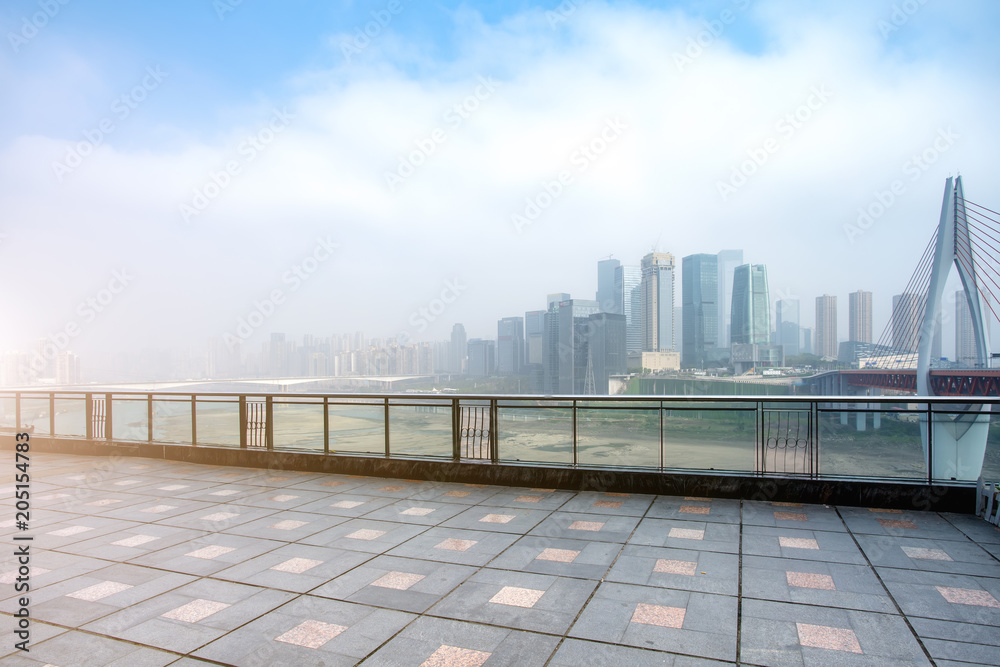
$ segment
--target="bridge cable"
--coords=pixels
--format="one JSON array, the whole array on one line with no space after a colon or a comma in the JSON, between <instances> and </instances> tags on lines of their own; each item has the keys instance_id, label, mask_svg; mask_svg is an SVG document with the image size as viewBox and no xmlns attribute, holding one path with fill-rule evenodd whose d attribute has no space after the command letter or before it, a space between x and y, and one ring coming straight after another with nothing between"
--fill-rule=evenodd
<instances>
[{"instance_id":1,"label":"bridge cable","mask_svg":"<svg viewBox=\"0 0 1000 667\"><path fill-rule=\"evenodd\" d=\"M976 288L980 295L986 302L995 319L997 314L992 305L992 301L996 300L996 296L991 289L983 281L977 280ZM974 257L970 256L963 246L960 252L956 252L956 258L962 262L964 268L972 275L978 278L981 273L975 272L975 261ZM981 267L992 269L989 271L985 271L981 274L987 278L995 285L1000 292L1000 285L994 277L996 270L990 266L980 262ZM974 246L973 250L974 254L976 249ZM958 245L955 250L959 250Z\"/></svg>"},{"instance_id":2,"label":"bridge cable","mask_svg":"<svg viewBox=\"0 0 1000 667\"><path fill-rule=\"evenodd\" d=\"M936 233L930 241L915 271L902 294L913 294L917 285L923 283L925 278L928 274L936 238ZM879 339L879 345L892 350L898 352L895 346L895 329L894 324L897 318L891 317ZM907 339L900 337L902 343ZM906 332L900 331L900 335Z\"/></svg>"}]
</instances>

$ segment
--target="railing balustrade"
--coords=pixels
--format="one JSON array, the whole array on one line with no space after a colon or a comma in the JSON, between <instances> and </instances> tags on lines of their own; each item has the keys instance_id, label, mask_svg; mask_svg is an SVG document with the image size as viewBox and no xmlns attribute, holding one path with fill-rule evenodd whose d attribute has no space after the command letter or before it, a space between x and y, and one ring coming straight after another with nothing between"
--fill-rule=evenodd
<instances>
[{"instance_id":1,"label":"railing balustrade","mask_svg":"<svg viewBox=\"0 0 1000 667\"><path fill-rule=\"evenodd\" d=\"M935 483L933 440L924 426L953 418L973 408L1000 403L996 397L936 398L904 396L875 397L591 396L189 393L27 390L0 392L0 433L28 429L40 436L117 443L143 442L256 450L532 465L742 474L784 477L882 479ZM984 473L1000 479L1000 420L990 418Z\"/></svg>"}]
</instances>

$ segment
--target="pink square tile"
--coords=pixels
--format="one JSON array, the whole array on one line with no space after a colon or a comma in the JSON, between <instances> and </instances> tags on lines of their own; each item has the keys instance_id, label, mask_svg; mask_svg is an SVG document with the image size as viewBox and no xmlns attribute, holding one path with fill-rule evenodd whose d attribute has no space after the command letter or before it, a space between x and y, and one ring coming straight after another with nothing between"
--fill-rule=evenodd
<instances>
[{"instance_id":1,"label":"pink square tile","mask_svg":"<svg viewBox=\"0 0 1000 667\"><path fill-rule=\"evenodd\" d=\"M161 617L189 623L197 623L214 614L231 606L225 603L210 600L200 599L196 599L186 604L162 614Z\"/></svg>"},{"instance_id":2,"label":"pink square tile","mask_svg":"<svg viewBox=\"0 0 1000 667\"><path fill-rule=\"evenodd\" d=\"M918 529L918 525L911 521L903 520L877 519L878 523L882 526L888 528Z\"/></svg>"},{"instance_id":3,"label":"pink square tile","mask_svg":"<svg viewBox=\"0 0 1000 667\"><path fill-rule=\"evenodd\" d=\"M240 490L234 489L226 489L209 493L208 495L224 497L238 494Z\"/></svg>"},{"instance_id":4,"label":"pink square tile","mask_svg":"<svg viewBox=\"0 0 1000 667\"><path fill-rule=\"evenodd\" d=\"M541 560L568 563L572 563L580 553L580 551L546 548L534 559Z\"/></svg>"},{"instance_id":5,"label":"pink square tile","mask_svg":"<svg viewBox=\"0 0 1000 667\"><path fill-rule=\"evenodd\" d=\"M372 529L360 529L345 536L347 538L368 541L374 540L386 534L386 532Z\"/></svg>"},{"instance_id":6,"label":"pink square tile","mask_svg":"<svg viewBox=\"0 0 1000 667\"><path fill-rule=\"evenodd\" d=\"M439 549L465 552L473 546L478 543L477 541L448 538L437 544L434 548Z\"/></svg>"},{"instance_id":7,"label":"pink square tile","mask_svg":"<svg viewBox=\"0 0 1000 667\"><path fill-rule=\"evenodd\" d=\"M271 477L266 479L265 481L270 482L275 482L286 481L292 478L284 476L273 476Z\"/></svg>"},{"instance_id":8,"label":"pink square tile","mask_svg":"<svg viewBox=\"0 0 1000 667\"><path fill-rule=\"evenodd\" d=\"M347 627L314 620L308 620L275 638L275 641L296 645L311 649L318 649L347 629Z\"/></svg>"},{"instance_id":9,"label":"pink square tile","mask_svg":"<svg viewBox=\"0 0 1000 667\"><path fill-rule=\"evenodd\" d=\"M550 493L554 493L555 489L533 488L529 490L533 491L531 492Z\"/></svg>"},{"instance_id":10,"label":"pink square tile","mask_svg":"<svg viewBox=\"0 0 1000 667\"><path fill-rule=\"evenodd\" d=\"M323 563L321 561L303 558L293 558L268 568L271 570L288 573L297 574L301 574Z\"/></svg>"},{"instance_id":11,"label":"pink square tile","mask_svg":"<svg viewBox=\"0 0 1000 667\"><path fill-rule=\"evenodd\" d=\"M479 519L479 522L501 524L506 524L515 519L517 515L486 514L483 518Z\"/></svg>"},{"instance_id":12,"label":"pink square tile","mask_svg":"<svg viewBox=\"0 0 1000 667\"><path fill-rule=\"evenodd\" d=\"M614 501L598 500L593 503L593 507L614 509L618 509L622 507L623 502L619 501Z\"/></svg>"},{"instance_id":13,"label":"pink square tile","mask_svg":"<svg viewBox=\"0 0 1000 667\"><path fill-rule=\"evenodd\" d=\"M776 511L774 515L775 520L796 521L804 522L808 520L807 515L803 513L780 512Z\"/></svg>"},{"instance_id":14,"label":"pink square tile","mask_svg":"<svg viewBox=\"0 0 1000 667\"><path fill-rule=\"evenodd\" d=\"M67 597L94 602L132 588L132 585L110 581L105 581L98 584L67 594Z\"/></svg>"},{"instance_id":15,"label":"pink square tile","mask_svg":"<svg viewBox=\"0 0 1000 667\"><path fill-rule=\"evenodd\" d=\"M278 530L289 531L297 529L308 524L309 522L293 520L284 520L271 525L270 528Z\"/></svg>"},{"instance_id":16,"label":"pink square tile","mask_svg":"<svg viewBox=\"0 0 1000 667\"><path fill-rule=\"evenodd\" d=\"M472 493L469 491L462 491L454 490L443 494L447 497L465 498Z\"/></svg>"},{"instance_id":17,"label":"pink square tile","mask_svg":"<svg viewBox=\"0 0 1000 667\"><path fill-rule=\"evenodd\" d=\"M394 571L386 574L370 584L370 585L378 587L405 591L425 578L424 575Z\"/></svg>"},{"instance_id":18,"label":"pink square tile","mask_svg":"<svg viewBox=\"0 0 1000 667\"><path fill-rule=\"evenodd\" d=\"M537 503L539 502L544 498L540 496L522 495L515 498L515 502Z\"/></svg>"},{"instance_id":19,"label":"pink square tile","mask_svg":"<svg viewBox=\"0 0 1000 667\"><path fill-rule=\"evenodd\" d=\"M982 590L934 586L938 591L949 603L976 606L995 608L1000 608L1000 603L989 592Z\"/></svg>"},{"instance_id":20,"label":"pink square tile","mask_svg":"<svg viewBox=\"0 0 1000 667\"><path fill-rule=\"evenodd\" d=\"M693 562L674 560L658 559L654 567L654 572L691 576L695 576L697 571L697 562Z\"/></svg>"},{"instance_id":21,"label":"pink square tile","mask_svg":"<svg viewBox=\"0 0 1000 667\"><path fill-rule=\"evenodd\" d=\"M401 515L410 516L419 516L421 517L426 516L435 511L433 508L413 507L406 510L400 512Z\"/></svg>"},{"instance_id":22,"label":"pink square tile","mask_svg":"<svg viewBox=\"0 0 1000 667\"><path fill-rule=\"evenodd\" d=\"M954 561L943 549L922 548L902 546L901 548L908 557L914 559L948 561Z\"/></svg>"},{"instance_id":23,"label":"pink square tile","mask_svg":"<svg viewBox=\"0 0 1000 667\"><path fill-rule=\"evenodd\" d=\"M686 505L680 507L679 512L683 513L704 515L708 515L710 512L710 508L708 507L692 506Z\"/></svg>"},{"instance_id":24,"label":"pink square tile","mask_svg":"<svg viewBox=\"0 0 1000 667\"><path fill-rule=\"evenodd\" d=\"M806 538L779 537L779 546L786 548L806 549L815 550L819 550L818 542L814 539Z\"/></svg>"},{"instance_id":25,"label":"pink square tile","mask_svg":"<svg viewBox=\"0 0 1000 667\"><path fill-rule=\"evenodd\" d=\"M333 487L340 486L346 483L342 481L331 480L321 483L320 486L329 487Z\"/></svg>"},{"instance_id":26,"label":"pink square tile","mask_svg":"<svg viewBox=\"0 0 1000 667\"><path fill-rule=\"evenodd\" d=\"M868 511L872 513L881 513L896 514L900 514L903 512L898 509L892 509L872 508L868 508Z\"/></svg>"},{"instance_id":27,"label":"pink square tile","mask_svg":"<svg viewBox=\"0 0 1000 667\"><path fill-rule=\"evenodd\" d=\"M171 491L175 491L184 489L189 487L189 485L180 485L176 484L174 485L170 485L162 487L158 487L158 490Z\"/></svg>"},{"instance_id":28,"label":"pink square tile","mask_svg":"<svg viewBox=\"0 0 1000 667\"><path fill-rule=\"evenodd\" d=\"M387 492L398 492L406 489L406 487L399 485L389 485L378 489L378 491Z\"/></svg>"},{"instance_id":29,"label":"pink square tile","mask_svg":"<svg viewBox=\"0 0 1000 667\"><path fill-rule=\"evenodd\" d=\"M299 497L298 495L281 494L269 498L268 500L274 502L288 502L295 499Z\"/></svg>"},{"instance_id":30,"label":"pink square tile","mask_svg":"<svg viewBox=\"0 0 1000 667\"><path fill-rule=\"evenodd\" d=\"M139 510L145 513L156 514L160 514L177 508L176 506L164 505L159 505Z\"/></svg>"},{"instance_id":31,"label":"pink square tile","mask_svg":"<svg viewBox=\"0 0 1000 667\"><path fill-rule=\"evenodd\" d=\"M223 555L230 553L236 550L234 547L226 547L218 545L213 545L187 553L186 556L200 559L211 560Z\"/></svg>"},{"instance_id":32,"label":"pink square tile","mask_svg":"<svg viewBox=\"0 0 1000 667\"><path fill-rule=\"evenodd\" d=\"M490 599L491 603L527 608L533 608L539 599L544 595L545 591L508 586L504 587Z\"/></svg>"},{"instance_id":33,"label":"pink square tile","mask_svg":"<svg viewBox=\"0 0 1000 667\"><path fill-rule=\"evenodd\" d=\"M639 624L652 625L668 628L682 629L686 611L684 608L672 607L639 603L632 617L630 622Z\"/></svg>"},{"instance_id":34,"label":"pink square tile","mask_svg":"<svg viewBox=\"0 0 1000 667\"><path fill-rule=\"evenodd\" d=\"M200 520L211 522L219 522L226 521L230 519L238 517L239 513L221 512L217 512L200 517Z\"/></svg>"},{"instance_id":35,"label":"pink square tile","mask_svg":"<svg viewBox=\"0 0 1000 667\"><path fill-rule=\"evenodd\" d=\"M693 540L704 540L705 530L687 529L672 527L668 534L669 538Z\"/></svg>"},{"instance_id":36,"label":"pink square tile","mask_svg":"<svg viewBox=\"0 0 1000 667\"><path fill-rule=\"evenodd\" d=\"M630 498L632 494L626 493L605 492L607 493L603 494L608 497Z\"/></svg>"},{"instance_id":37,"label":"pink square tile","mask_svg":"<svg viewBox=\"0 0 1000 667\"><path fill-rule=\"evenodd\" d=\"M67 537L91 531L92 527L76 525L78 526L71 526L61 529L49 532L48 534L60 537Z\"/></svg>"},{"instance_id":38,"label":"pink square tile","mask_svg":"<svg viewBox=\"0 0 1000 667\"><path fill-rule=\"evenodd\" d=\"M799 640L801 646L861 654L863 653L855 633L849 629L796 623Z\"/></svg>"},{"instance_id":39,"label":"pink square tile","mask_svg":"<svg viewBox=\"0 0 1000 667\"><path fill-rule=\"evenodd\" d=\"M160 539L159 537L147 535L142 535L140 534L113 542L111 545L129 547L136 547Z\"/></svg>"},{"instance_id":40,"label":"pink square tile","mask_svg":"<svg viewBox=\"0 0 1000 667\"><path fill-rule=\"evenodd\" d=\"M582 531L597 532L601 530L605 524L605 522L582 521L574 521L569 525L568 529Z\"/></svg>"},{"instance_id":41,"label":"pink square tile","mask_svg":"<svg viewBox=\"0 0 1000 667\"><path fill-rule=\"evenodd\" d=\"M802 508L802 503L784 502L778 502L776 501L771 503L772 506L781 507Z\"/></svg>"},{"instance_id":42,"label":"pink square tile","mask_svg":"<svg viewBox=\"0 0 1000 667\"><path fill-rule=\"evenodd\" d=\"M441 645L435 652L422 663L419 667L480 667L491 657L492 653L445 645Z\"/></svg>"},{"instance_id":43,"label":"pink square tile","mask_svg":"<svg viewBox=\"0 0 1000 667\"><path fill-rule=\"evenodd\" d=\"M101 507L117 504L123 501L115 499L102 499L90 503L86 503L86 505L91 506Z\"/></svg>"},{"instance_id":44,"label":"pink square tile","mask_svg":"<svg viewBox=\"0 0 1000 667\"><path fill-rule=\"evenodd\" d=\"M344 501L339 501L331 505L331 507L346 509L352 509L360 506L365 503L361 501Z\"/></svg>"},{"instance_id":45,"label":"pink square tile","mask_svg":"<svg viewBox=\"0 0 1000 667\"><path fill-rule=\"evenodd\" d=\"M820 574L786 571L786 579L789 586L803 588L807 588L821 590L836 590L833 578L831 576Z\"/></svg>"},{"instance_id":46,"label":"pink square tile","mask_svg":"<svg viewBox=\"0 0 1000 667\"><path fill-rule=\"evenodd\" d=\"M712 498L692 497L684 497L684 501L699 502L712 502Z\"/></svg>"}]
</instances>

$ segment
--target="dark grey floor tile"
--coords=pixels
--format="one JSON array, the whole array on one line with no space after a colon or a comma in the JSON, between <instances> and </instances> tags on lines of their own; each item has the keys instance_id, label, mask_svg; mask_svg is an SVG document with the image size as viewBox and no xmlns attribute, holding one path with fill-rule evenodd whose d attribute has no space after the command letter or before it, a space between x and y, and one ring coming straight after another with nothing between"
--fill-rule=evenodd
<instances>
[{"instance_id":1,"label":"dark grey floor tile","mask_svg":"<svg viewBox=\"0 0 1000 667\"><path fill-rule=\"evenodd\" d=\"M738 553L740 545L740 529L738 525L697 521L689 521L654 519L646 518L641 521L635 532L629 540L629 544L730 553Z\"/></svg>"},{"instance_id":2,"label":"dark grey floor tile","mask_svg":"<svg viewBox=\"0 0 1000 667\"><path fill-rule=\"evenodd\" d=\"M739 560L737 555L716 552L633 545L626 545L605 579L611 582L729 595L736 595L738 590Z\"/></svg>"}]
</instances>

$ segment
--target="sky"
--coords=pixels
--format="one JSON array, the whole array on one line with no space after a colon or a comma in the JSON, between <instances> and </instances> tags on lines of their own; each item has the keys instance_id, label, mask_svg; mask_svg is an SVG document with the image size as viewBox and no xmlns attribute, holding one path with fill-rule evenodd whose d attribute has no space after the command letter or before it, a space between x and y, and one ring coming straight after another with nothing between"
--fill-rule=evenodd
<instances>
[{"instance_id":1,"label":"sky","mask_svg":"<svg viewBox=\"0 0 1000 667\"><path fill-rule=\"evenodd\" d=\"M544 308L549 292L594 299L597 261L610 256L632 265L652 249L681 256L741 247L746 261L767 265L772 299L800 298L802 326L812 326L815 296L838 295L841 337L847 336L847 294L860 288L874 293L876 339L937 225L946 177L961 173L968 199L1000 211L998 100L1000 5L989 0L842 0L706 0L699 2L491 2L187 0L156 4L71 0L9 0L0 6L0 241L0 350L23 348L44 337L80 354L203 345L210 336L237 336L253 347L273 332L320 335L354 331L419 340L443 340L462 321L470 337L495 337L497 319Z\"/></svg>"}]
</instances>

